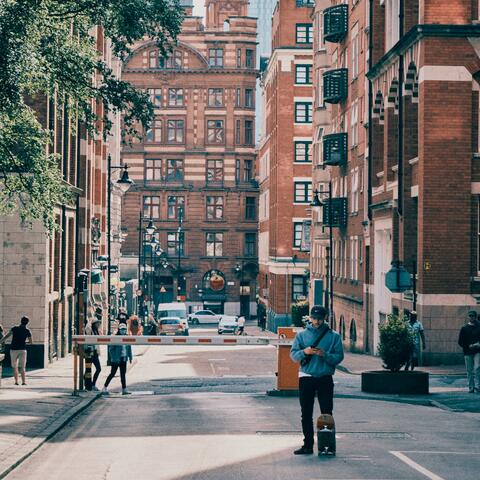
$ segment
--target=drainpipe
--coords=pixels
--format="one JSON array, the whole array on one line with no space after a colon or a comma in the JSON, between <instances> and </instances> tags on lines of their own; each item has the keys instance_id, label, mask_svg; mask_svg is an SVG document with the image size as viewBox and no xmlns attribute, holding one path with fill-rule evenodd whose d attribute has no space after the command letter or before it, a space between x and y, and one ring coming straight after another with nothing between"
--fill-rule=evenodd
<instances>
[{"instance_id":1,"label":"drainpipe","mask_svg":"<svg viewBox=\"0 0 480 480\"><path fill-rule=\"evenodd\" d=\"M404 70L404 59L403 54L399 54L398 85L398 171L397 169L398 176L398 180L397 184L398 188L398 192L397 209L399 216L403 216L403 185L404 181L403 174L404 170L403 165L404 150L403 139L404 135L403 126L403 115L404 117L403 98ZM400 0L399 7L399 40L401 40L404 34L404 0Z\"/></svg>"},{"instance_id":2,"label":"drainpipe","mask_svg":"<svg viewBox=\"0 0 480 480\"><path fill-rule=\"evenodd\" d=\"M368 220L372 221L372 213L371 209L372 201L372 185L373 163L373 154L372 150L373 142L373 84L371 79L369 77L368 90L368 165L368 172L367 176L368 180L367 187L367 210ZM369 0L369 43L368 47L369 51L368 69L371 70L373 65L373 0Z\"/></svg>"}]
</instances>

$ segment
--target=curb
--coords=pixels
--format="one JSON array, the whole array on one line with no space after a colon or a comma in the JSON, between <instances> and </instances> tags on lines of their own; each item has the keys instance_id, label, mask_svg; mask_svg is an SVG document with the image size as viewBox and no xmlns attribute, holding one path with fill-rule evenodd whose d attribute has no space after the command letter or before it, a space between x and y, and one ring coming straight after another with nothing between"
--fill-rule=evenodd
<instances>
[{"instance_id":1,"label":"curb","mask_svg":"<svg viewBox=\"0 0 480 480\"><path fill-rule=\"evenodd\" d=\"M11 464L7 467L0 466L0 479L4 478L13 470L27 459L45 443L55 435L71 421L75 417L87 408L96 400L100 397L100 392L90 398L87 398L75 406L56 420L45 429L41 437L32 438L25 446L21 447L20 456Z\"/></svg>"}]
</instances>

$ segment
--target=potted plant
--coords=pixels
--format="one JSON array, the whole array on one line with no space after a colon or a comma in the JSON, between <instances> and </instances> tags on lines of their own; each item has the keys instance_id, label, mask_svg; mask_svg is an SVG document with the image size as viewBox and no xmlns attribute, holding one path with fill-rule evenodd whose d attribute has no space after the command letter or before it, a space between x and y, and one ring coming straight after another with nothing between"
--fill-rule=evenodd
<instances>
[{"instance_id":1,"label":"potted plant","mask_svg":"<svg viewBox=\"0 0 480 480\"><path fill-rule=\"evenodd\" d=\"M401 369L407 362L414 347L414 338L406 317L400 317L390 313L385 324L379 326L380 338L378 349L379 354L383 361L385 370L364 372L362 374L362 391L374 393L417 394L428 394L429 382L428 373L419 371L402 371Z\"/></svg>"},{"instance_id":2,"label":"potted plant","mask_svg":"<svg viewBox=\"0 0 480 480\"><path fill-rule=\"evenodd\" d=\"M304 322L304 317L309 315L309 304L307 300L301 300L303 301L298 301L292 305L291 309L292 311L292 322L293 326L298 327L303 327L305 323Z\"/></svg>"}]
</instances>

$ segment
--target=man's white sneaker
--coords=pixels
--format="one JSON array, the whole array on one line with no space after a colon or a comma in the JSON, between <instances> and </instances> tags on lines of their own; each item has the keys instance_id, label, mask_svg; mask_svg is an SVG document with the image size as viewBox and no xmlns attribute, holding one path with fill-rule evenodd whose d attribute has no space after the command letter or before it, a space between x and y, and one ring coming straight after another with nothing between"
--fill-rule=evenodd
<instances>
[{"instance_id":1,"label":"man's white sneaker","mask_svg":"<svg viewBox=\"0 0 480 480\"><path fill-rule=\"evenodd\" d=\"M129 395L132 393L130 392L126 389L122 389L122 395Z\"/></svg>"},{"instance_id":2,"label":"man's white sneaker","mask_svg":"<svg viewBox=\"0 0 480 480\"><path fill-rule=\"evenodd\" d=\"M104 395L109 395L109 391L108 391L107 387L105 387L103 388L101 393Z\"/></svg>"}]
</instances>

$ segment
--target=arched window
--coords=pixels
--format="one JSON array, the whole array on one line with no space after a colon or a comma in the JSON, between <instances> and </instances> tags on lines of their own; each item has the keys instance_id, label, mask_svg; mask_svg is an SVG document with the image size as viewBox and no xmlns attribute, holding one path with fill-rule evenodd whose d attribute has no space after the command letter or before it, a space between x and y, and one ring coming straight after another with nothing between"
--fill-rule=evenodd
<instances>
[{"instance_id":1,"label":"arched window","mask_svg":"<svg viewBox=\"0 0 480 480\"><path fill-rule=\"evenodd\" d=\"M149 68L157 68L158 66L158 50L154 49L156 50L151 50L149 53Z\"/></svg>"},{"instance_id":2,"label":"arched window","mask_svg":"<svg viewBox=\"0 0 480 480\"><path fill-rule=\"evenodd\" d=\"M343 341L344 340L346 339L346 332L344 316L342 314L340 317L340 332L339 332Z\"/></svg>"},{"instance_id":3,"label":"arched window","mask_svg":"<svg viewBox=\"0 0 480 480\"><path fill-rule=\"evenodd\" d=\"M354 319L352 319L350 325L350 331L349 333L350 339L352 342L356 342L357 340L357 332L356 323Z\"/></svg>"}]
</instances>

